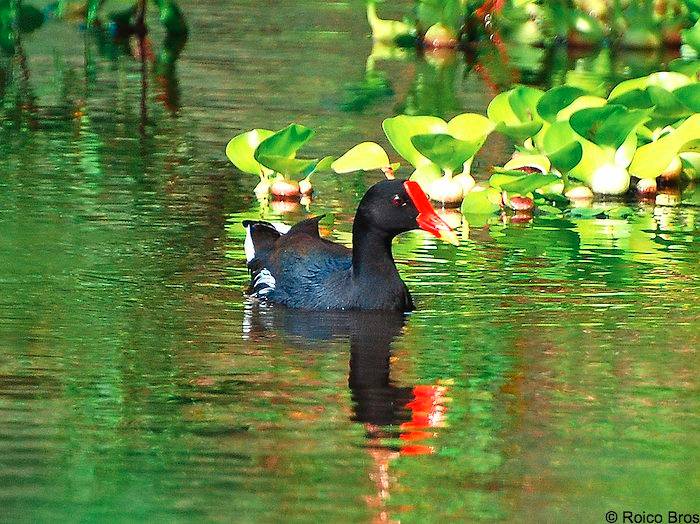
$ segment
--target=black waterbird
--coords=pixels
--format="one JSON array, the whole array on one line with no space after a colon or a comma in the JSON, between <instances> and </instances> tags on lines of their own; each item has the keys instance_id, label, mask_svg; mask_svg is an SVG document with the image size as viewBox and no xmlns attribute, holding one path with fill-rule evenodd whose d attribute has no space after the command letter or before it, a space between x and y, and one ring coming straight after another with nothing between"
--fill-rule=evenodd
<instances>
[{"instance_id":1,"label":"black waterbird","mask_svg":"<svg viewBox=\"0 0 700 524\"><path fill-rule=\"evenodd\" d=\"M243 221L247 234L245 247L251 278L251 294L269 301L300 309L343 309L405 311L415 308L409 291L400 277L390 250L393 237L410 230L420 228L454 244L458 243L456 235L437 214L419 185L415 181L386 180L373 185L363 197L357 209L353 226L353 250L320 237L318 226L322 216L304 220L288 229L261 221Z\"/></svg>"}]
</instances>

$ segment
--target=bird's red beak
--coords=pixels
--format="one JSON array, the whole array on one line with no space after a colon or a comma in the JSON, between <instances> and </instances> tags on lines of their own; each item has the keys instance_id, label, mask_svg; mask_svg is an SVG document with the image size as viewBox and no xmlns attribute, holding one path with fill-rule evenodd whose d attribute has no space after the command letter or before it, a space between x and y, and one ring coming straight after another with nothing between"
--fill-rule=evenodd
<instances>
[{"instance_id":1,"label":"bird's red beak","mask_svg":"<svg viewBox=\"0 0 700 524\"><path fill-rule=\"evenodd\" d=\"M404 183L405 189L418 211L417 223L420 228L432 234L438 238L454 245L459 245L459 241L456 233L438 216L429 199L418 183L407 179Z\"/></svg>"}]
</instances>

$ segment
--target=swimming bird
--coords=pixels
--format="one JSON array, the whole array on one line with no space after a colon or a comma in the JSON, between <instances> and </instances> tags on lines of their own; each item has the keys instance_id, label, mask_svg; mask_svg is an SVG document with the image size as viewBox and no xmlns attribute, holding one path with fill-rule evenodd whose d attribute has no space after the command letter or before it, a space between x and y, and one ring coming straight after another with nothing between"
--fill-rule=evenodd
<instances>
[{"instance_id":1,"label":"swimming bird","mask_svg":"<svg viewBox=\"0 0 700 524\"><path fill-rule=\"evenodd\" d=\"M417 182L397 180L384 180L371 187L362 198L357 210L353 225L353 245L352 249L320 237L318 226L322 216L304 220L289 228L262 221L243 221L247 234L245 244L246 257L251 276L250 294L261 299L299 309L411 311L415 307L410 293L399 274L392 255L391 244L394 237L404 232L419 228L453 244L458 245L457 235L437 214Z\"/></svg>"}]
</instances>

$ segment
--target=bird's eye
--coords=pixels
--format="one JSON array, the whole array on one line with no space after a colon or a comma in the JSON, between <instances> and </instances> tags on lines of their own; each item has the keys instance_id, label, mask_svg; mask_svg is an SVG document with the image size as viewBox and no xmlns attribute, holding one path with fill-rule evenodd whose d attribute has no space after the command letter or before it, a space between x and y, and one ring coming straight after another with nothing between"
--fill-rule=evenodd
<instances>
[{"instance_id":1,"label":"bird's eye","mask_svg":"<svg viewBox=\"0 0 700 524\"><path fill-rule=\"evenodd\" d=\"M392 204L396 207L400 207L405 205L406 203L402 197L398 195L394 195L392 199Z\"/></svg>"}]
</instances>

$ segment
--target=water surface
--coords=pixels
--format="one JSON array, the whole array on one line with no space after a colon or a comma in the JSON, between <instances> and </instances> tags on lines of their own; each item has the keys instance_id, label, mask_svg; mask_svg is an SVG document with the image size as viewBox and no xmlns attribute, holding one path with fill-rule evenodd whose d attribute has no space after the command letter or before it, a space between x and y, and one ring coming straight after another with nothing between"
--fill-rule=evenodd
<instances>
[{"instance_id":1,"label":"water surface","mask_svg":"<svg viewBox=\"0 0 700 524\"><path fill-rule=\"evenodd\" d=\"M251 191L256 182L237 174L222 154L226 141L240 130L301 122L318 130L309 154L340 153L363 139L381 140L380 121L400 110L441 114L485 110L494 85L458 57L442 63L401 54L365 61L372 51L361 2L243 2L224 9L217 2L183 2L192 33L177 63L147 74L144 85L138 60L103 50L92 36L60 22L50 23L22 42L26 62L5 57L0 131L0 521L300 521L601 521L608 510L697 512L700 398L697 389L699 220L697 197L687 190L684 205L635 204L628 219L537 218L529 224L498 223L470 229L458 250L415 232L402 237L394 248L399 267L419 307L409 316L338 313L307 315L247 301L241 220L260 216L290 222L311 214L335 213L331 237L347 243L355 204L377 175L318 176L316 198L310 207L287 210L257 202ZM612 79L585 70L594 58L565 57L560 72L523 76L545 86L576 68L602 86ZM493 139L477 161L477 174L509 155L509 145ZM654 60L645 57L615 71L627 77ZM163 34L154 28L154 48L157 54Z\"/></svg>"}]
</instances>

